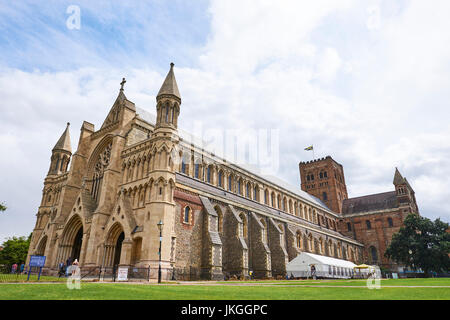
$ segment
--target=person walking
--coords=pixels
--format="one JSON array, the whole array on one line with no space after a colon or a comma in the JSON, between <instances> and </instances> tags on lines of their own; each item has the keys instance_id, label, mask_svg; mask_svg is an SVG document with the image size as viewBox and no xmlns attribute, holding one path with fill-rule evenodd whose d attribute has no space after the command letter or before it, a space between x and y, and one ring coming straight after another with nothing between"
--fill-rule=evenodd
<instances>
[{"instance_id":1,"label":"person walking","mask_svg":"<svg viewBox=\"0 0 450 320\"><path fill-rule=\"evenodd\" d=\"M17 265L18 266L15 262L12 266L11 272L12 274L16 273L17 269Z\"/></svg>"},{"instance_id":2,"label":"person walking","mask_svg":"<svg viewBox=\"0 0 450 320\"><path fill-rule=\"evenodd\" d=\"M23 262L20 266L20 273L21 275L24 271L25 265Z\"/></svg>"}]
</instances>

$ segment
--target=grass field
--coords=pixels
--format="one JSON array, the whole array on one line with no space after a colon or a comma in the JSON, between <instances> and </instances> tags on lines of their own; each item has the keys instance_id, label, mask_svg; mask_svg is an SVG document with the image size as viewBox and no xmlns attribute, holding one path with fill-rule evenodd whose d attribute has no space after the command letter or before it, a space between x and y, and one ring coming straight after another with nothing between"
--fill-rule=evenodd
<instances>
[{"instance_id":1,"label":"grass field","mask_svg":"<svg viewBox=\"0 0 450 320\"><path fill-rule=\"evenodd\" d=\"M230 282L222 283L209 282L205 284L152 284L82 283L80 290L69 290L64 283L32 283L0 284L0 300L18 300L27 299L52 300L56 299L71 300L95 300L99 299L118 300L141 299L160 300L185 299L190 300L254 300L326 300L357 300L361 299L368 300L379 299L390 300L450 300L450 279L441 279L408 279L382 280L381 289L367 289L365 281L360 280L284 281L256 281L244 283L234 283ZM413 286L429 286L427 288Z\"/></svg>"}]
</instances>

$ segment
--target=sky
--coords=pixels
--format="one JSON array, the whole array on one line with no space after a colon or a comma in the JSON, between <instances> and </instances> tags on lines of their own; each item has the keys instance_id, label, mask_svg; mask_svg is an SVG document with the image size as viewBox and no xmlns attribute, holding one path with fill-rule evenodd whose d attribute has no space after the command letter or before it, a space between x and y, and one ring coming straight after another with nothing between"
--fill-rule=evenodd
<instances>
[{"instance_id":1,"label":"sky","mask_svg":"<svg viewBox=\"0 0 450 320\"><path fill-rule=\"evenodd\" d=\"M330 0L303 1L297 0L269 1L265 0L127 1L56 1L1 1L0 9L0 200L9 208L0 215L0 243L7 237L27 235L32 231L42 194L43 182L49 167L51 150L69 122L73 153L77 147L80 126L85 119L99 129L117 96L122 78L126 77L125 94L130 101L153 114L155 109L155 97L172 62L182 98L180 126L190 132L200 125L204 130L275 130L278 135L279 164L275 175L293 185L300 185L298 162L312 160L312 153L303 149L313 143L315 158L330 156L343 165L350 197L395 190L392 182L396 166L415 190L421 216L450 222L450 208L444 204L450 193L447 183L450 175L450 89L450 36L450 1L436 1Z\"/></svg>"}]
</instances>

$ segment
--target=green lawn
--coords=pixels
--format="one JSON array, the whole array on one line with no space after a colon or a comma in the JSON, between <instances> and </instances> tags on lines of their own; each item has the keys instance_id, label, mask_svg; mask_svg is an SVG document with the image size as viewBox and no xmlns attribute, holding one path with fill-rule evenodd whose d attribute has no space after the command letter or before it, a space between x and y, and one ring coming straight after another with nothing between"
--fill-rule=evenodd
<instances>
[{"instance_id":1,"label":"green lawn","mask_svg":"<svg viewBox=\"0 0 450 320\"><path fill-rule=\"evenodd\" d=\"M367 279L352 279L348 280L284 280L276 281L272 280L258 281L228 281L224 283L231 283L235 284L240 283L255 283L259 284L282 285L312 285L335 286L361 286L366 287ZM450 278L431 278L427 279L421 278L413 278L411 279L381 279L381 285L384 286L450 286Z\"/></svg>"},{"instance_id":2,"label":"green lawn","mask_svg":"<svg viewBox=\"0 0 450 320\"><path fill-rule=\"evenodd\" d=\"M154 300L161 299L165 300L176 299L201 300L207 299L230 300L236 299L243 300L251 299L274 300L278 299L285 300L317 300L330 299L334 300L383 299L391 300L402 299L412 300L433 299L441 299L450 300L450 288L410 288L406 287L390 288L383 287L383 285L412 286L420 285L439 286L445 285L450 286L450 279L400 279L396 280L383 280L381 290L365 288L365 282L352 280L342 281L303 281L304 284L328 285L332 283L336 286L341 285L356 285L361 286L356 288L348 287L317 287L293 286L293 281L259 281L258 284L276 284L276 286L267 287L263 286L235 286L227 285L213 286L191 285L122 284L82 283L80 290L69 290L63 283L41 284L0 284L0 300L41 299L84 299L88 300L105 299L125 300L130 299L150 299ZM287 283L292 283L288 286L280 286ZM298 285L302 281L295 281Z\"/></svg>"}]
</instances>

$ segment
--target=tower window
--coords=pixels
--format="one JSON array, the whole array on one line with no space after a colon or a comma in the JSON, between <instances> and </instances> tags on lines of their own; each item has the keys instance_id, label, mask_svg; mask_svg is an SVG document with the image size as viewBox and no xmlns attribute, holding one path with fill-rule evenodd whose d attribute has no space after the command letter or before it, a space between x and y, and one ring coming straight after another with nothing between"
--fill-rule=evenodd
<instances>
[{"instance_id":1,"label":"tower window","mask_svg":"<svg viewBox=\"0 0 450 320\"><path fill-rule=\"evenodd\" d=\"M165 122L168 123L169 115L169 106L167 105L165 109L166 109Z\"/></svg>"},{"instance_id":2,"label":"tower window","mask_svg":"<svg viewBox=\"0 0 450 320\"><path fill-rule=\"evenodd\" d=\"M323 200L326 201L328 200L327 193L325 192L323 192Z\"/></svg>"},{"instance_id":3,"label":"tower window","mask_svg":"<svg viewBox=\"0 0 450 320\"><path fill-rule=\"evenodd\" d=\"M388 220L388 223L389 227L393 227L393 222L392 218L389 217L387 220Z\"/></svg>"},{"instance_id":4,"label":"tower window","mask_svg":"<svg viewBox=\"0 0 450 320\"><path fill-rule=\"evenodd\" d=\"M366 223L367 229L371 229L371 222L368 220L366 220Z\"/></svg>"},{"instance_id":5,"label":"tower window","mask_svg":"<svg viewBox=\"0 0 450 320\"><path fill-rule=\"evenodd\" d=\"M232 178L231 174L228 178L228 190L231 191L232 189Z\"/></svg>"},{"instance_id":6,"label":"tower window","mask_svg":"<svg viewBox=\"0 0 450 320\"><path fill-rule=\"evenodd\" d=\"M210 183L211 183L211 169L209 166L207 169L207 182Z\"/></svg>"},{"instance_id":7,"label":"tower window","mask_svg":"<svg viewBox=\"0 0 450 320\"><path fill-rule=\"evenodd\" d=\"M352 231L351 224L349 221L347 224L347 227L348 231Z\"/></svg>"}]
</instances>

